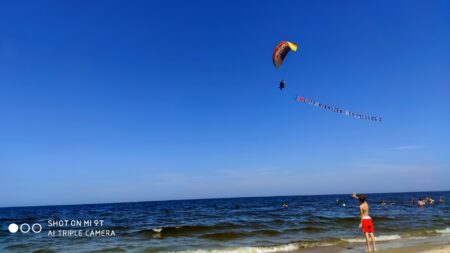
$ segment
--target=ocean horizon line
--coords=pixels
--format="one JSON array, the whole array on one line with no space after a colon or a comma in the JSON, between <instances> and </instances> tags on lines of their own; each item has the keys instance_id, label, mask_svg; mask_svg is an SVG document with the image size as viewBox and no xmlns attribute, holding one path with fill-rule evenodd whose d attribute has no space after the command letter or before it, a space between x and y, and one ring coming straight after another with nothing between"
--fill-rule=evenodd
<instances>
[{"instance_id":1,"label":"ocean horizon line","mask_svg":"<svg viewBox=\"0 0 450 253\"><path fill-rule=\"evenodd\" d=\"M54 207L77 206L102 205L127 204L145 203L154 202L163 202L190 201L213 200L236 199L243 199L247 198L251 199L258 198L266 198L289 197L297 197L320 196L349 195L352 193L326 193L324 194L311 194L301 195L303 194L295 195L282 195L260 196L250 196L228 197L221 197L199 198L173 199L157 200L128 201L108 202L89 203L57 204L28 205L8 206L0 206L0 209L19 208L46 207ZM373 194L394 194L415 193L417 194L424 193L449 192L450 190L432 190L430 191L410 191L388 192L362 192L362 194L370 195Z\"/></svg>"}]
</instances>

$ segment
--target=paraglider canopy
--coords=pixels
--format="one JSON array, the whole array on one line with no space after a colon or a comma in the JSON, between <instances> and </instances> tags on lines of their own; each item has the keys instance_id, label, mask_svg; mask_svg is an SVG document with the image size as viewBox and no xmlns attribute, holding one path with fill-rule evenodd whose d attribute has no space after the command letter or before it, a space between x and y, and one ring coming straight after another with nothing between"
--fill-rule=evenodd
<instances>
[{"instance_id":1,"label":"paraglider canopy","mask_svg":"<svg viewBox=\"0 0 450 253\"><path fill-rule=\"evenodd\" d=\"M273 53L273 58L272 56L273 63L276 68L278 68L280 67L289 51L297 51L297 44L291 42L285 41L281 41L276 47Z\"/></svg>"}]
</instances>

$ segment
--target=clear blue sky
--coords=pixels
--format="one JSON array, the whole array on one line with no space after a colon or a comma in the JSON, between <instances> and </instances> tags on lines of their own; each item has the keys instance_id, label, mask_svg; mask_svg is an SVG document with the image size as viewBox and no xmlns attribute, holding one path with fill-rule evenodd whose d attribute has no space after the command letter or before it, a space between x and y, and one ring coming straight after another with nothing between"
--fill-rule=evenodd
<instances>
[{"instance_id":1,"label":"clear blue sky","mask_svg":"<svg viewBox=\"0 0 450 253\"><path fill-rule=\"evenodd\" d=\"M0 7L0 206L36 205L220 197L366 192L449 190L450 173L450 1L201 1L200 1L2 1ZM384 122L376 123L354 119L295 102L296 94L354 111L383 116ZM274 69L271 60L273 49L281 39L299 43L299 52L289 55L281 69ZM276 88L280 79L286 79L287 87L282 93Z\"/></svg>"}]
</instances>

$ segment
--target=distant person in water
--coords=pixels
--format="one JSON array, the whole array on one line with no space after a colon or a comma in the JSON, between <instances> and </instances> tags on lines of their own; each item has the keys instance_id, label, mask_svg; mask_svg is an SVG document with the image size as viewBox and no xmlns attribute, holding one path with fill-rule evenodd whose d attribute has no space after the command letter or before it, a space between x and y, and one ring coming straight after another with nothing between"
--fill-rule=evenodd
<instances>
[{"instance_id":1,"label":"distant person in water","mask_svg":"<svg viewBox=\"0 0 450 253\"><path fill-rule=\"evenodd\" d=\"M365 195L359 194L361 195L356 195L356 193L352 193L352 197L357 199L361 202L359 207L360 211L360 218L361 218L359 226L362 230L365 236L367 247L367 251L376 251L376 246L374 232L374 228L372 220L370 216L369 215L369 206L366 200L366 199ZM372 242L372 246L371 248L371 243L369 242Z\"/></svg>"},{"instance_id":2,"label":"distant person in water","mask_svg":"<svg viewBox=\"0 0 450 253\"><path fill-rule=\"evenodd\" d=\"M423 199L419 199L417 203L419 207L423 207L427 204L426 203Z\"/></svg>"}]
</instances>

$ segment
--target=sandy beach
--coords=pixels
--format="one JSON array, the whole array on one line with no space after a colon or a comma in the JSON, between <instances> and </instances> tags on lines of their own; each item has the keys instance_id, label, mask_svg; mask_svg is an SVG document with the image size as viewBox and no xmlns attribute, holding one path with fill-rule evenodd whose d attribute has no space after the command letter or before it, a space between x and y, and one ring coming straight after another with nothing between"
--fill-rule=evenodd
<instances>
[{"instance_id":1,"label":"sandy beach","mask_svg":"<svg viewBox=\"0 0 450 253\"><path fill-rule=\"evenodd\" d=\"M427 253L446 253L450 252L450 245L443 245L445 246L440 246L433 249L427 250L422 252ZM414 251L410 251L408 252L412 252Z\"/></svg>"},{"instance_id":2,"label":"sandy beach","mask_svg":"<svg viewBox=\"0 0 450 253\"><path fill-rule=\"evenodd\" d=\"M439 236L435 237L431 237L413 240L403 240L387 242L379 242L377 245L377 252L390 253L450 253L450 237L446 236ZM351 243L347 244L343 244L327 247L320 247L295 251L293 252L300 253L349 253L366 252L365 243Z\"/></svg>"},{"instance_id":3,"label":"sandy beach","mask_svg":"<svg viewBox=\"0 0 450 253\"><path fill-rule=\"evenodd\" d=\"M384 249L382 248L377 250L377 252L390 253L450 253L450 244L445 245L438 245L440 246L433 245L415 246L411 247L395 248ZM318 248L295 251L297 253L345 253L362 252L366 252L364 247L353 248L351 249L344 249L337 247L332 247Z\"/></svg>"},{"instance_id":4,"label":"sandy beach","mask_svg":"<svg viewBox=\"0 0 450 253\"><path fill-rule=\"evenodd\" d=\"M449 253L450 251L450 244L446 244L447 245L432 246L428 245L422 246L418 246L401 248L382 250L381 251L381 252L392 253Z\"/></svg>"}]
</instances>

